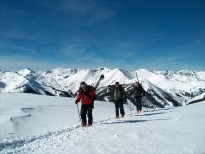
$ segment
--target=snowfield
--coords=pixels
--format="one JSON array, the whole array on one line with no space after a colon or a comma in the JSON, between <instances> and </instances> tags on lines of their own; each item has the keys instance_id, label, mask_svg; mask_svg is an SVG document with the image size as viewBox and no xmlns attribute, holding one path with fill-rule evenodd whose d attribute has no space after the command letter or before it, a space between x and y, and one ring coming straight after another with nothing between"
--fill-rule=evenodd
<instances>
[{"instance_id":1,"label":"snowfield","mask_svg":"<svg viewBox=\"0 0 205 154\"><path fill-rule=\"evenodd\" d=\"M74 102L75 98L56 97L52 96L14 93L0 93L0 154L6 154L15 153L22 154L26 154L30 153L35 154L78 154L82 153L87 154L93 153L94 154L133 154L131 153L140 154L205 154L205 101L190 105L180 107L160 109L151 110L143 108L144 112L140 115L136 115L134 110L130 111L130 105L124 105L126 116L120 119L114 119L115 113L114 105L110 102L96 101L94 111L93 109L94 122L93 126L84 128L79 127L79 118L76 104Z\"/></svg>"}]
</instances>

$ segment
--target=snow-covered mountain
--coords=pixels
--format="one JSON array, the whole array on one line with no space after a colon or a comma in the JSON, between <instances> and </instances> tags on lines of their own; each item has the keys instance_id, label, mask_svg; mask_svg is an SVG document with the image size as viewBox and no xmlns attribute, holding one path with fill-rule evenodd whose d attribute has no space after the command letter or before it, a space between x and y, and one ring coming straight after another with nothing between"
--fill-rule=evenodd
<instances>
[{"instance_id":1,"label":"snow-covered mountain","mask_svg":"<svg viewBox=\"0 0 205 154\"><path fill-rule=\"evenodd\" d=\"M83 81L94 86L102 73L105 77L103 81L101 82L97 91L98 95L98 100L107 100L109 101L113 98L107 89L107 85L111 85L118 81L122 84L124 84L125 89L128 93L131 88L131 84L136 81L136 73L137 73L139 80L146 92L146 96L144 99L145 104L144 105L152 107L158 106L159 107L164 107L168 105L177 106L191 103L203 100L205 99L205 71L197 72L185 70L176 72L170 71L153 71L145 69L140 69L133 72L128 71L117 68L118 69L110 69L102 67L97 69L69 69L59 68L44 72L36 72L28 68L17 72L5 71L0 70L0 92L8 92L29 93L58 96L67 96L74 97L78 90L80 82Z\"/></svg>"}]
</instances>

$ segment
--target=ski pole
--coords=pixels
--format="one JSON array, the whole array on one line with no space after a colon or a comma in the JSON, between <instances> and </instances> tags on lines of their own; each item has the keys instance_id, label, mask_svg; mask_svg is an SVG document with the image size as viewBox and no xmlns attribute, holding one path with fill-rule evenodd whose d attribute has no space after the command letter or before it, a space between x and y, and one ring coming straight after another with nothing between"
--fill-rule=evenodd
<instances>
[{"instance_id":1,"label":"ski pole","mask_svg":"<svg viewBox=\"0 0 205 154\"><path fill-rule=\"evenodd\" d=\"M79 123L81 121L81 117L80 116L78 104L77 105L76 103L78 112L79 118Z\"/></svg>"},{"instance_id":2,"label":"ski pole","mask_svg":"<svg viewBox=\"0 0 205 154\"><path fill-rule=\"evenodd\" d=\"M131 105L131 100L129 104L130 110L131 112L133 109Z\"/></svg>"},{"instance_id":3,"label":"ski pole","mask_svg":"<svg viewBox=\"0 0 205 154\"><path fill-rule=\"evenodd\" d=\"M97 89L100 83L104 78L104 75L102 74L94 87L96 89Z\"/></svg>"},{"instance_id":4,"label":"ski pole","mask_svg":"<svg viewBox=\"0 0 205 154\"><path fill-rule=\"evenodd\" d=\"M129 101L126 101L126 104L129 110L131 111L129 103Z\"/></svg>"},{"instance_id":5,"label":"ski pole","mask_svg":"<svg viewBox=\"0 0 205 154\"><path fill-rule=\"evenodd\" d=\"M137 82L139 82L138 75L137 74L137 70L136 73Z\"/></svg>"}]
</instances>

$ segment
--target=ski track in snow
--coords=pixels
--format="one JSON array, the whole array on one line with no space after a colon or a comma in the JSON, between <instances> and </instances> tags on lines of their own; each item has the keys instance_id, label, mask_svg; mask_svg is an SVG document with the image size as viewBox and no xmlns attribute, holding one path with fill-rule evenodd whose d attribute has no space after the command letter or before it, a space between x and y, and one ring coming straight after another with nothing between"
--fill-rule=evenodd
<instances>
[{"instance_id":1,"label":"ski track in snow","mask_svg":"<svg viewBox=\"0 0 205 154\"><path fill-rule=\"evenodd\" d=\"M69 142L71 142L70 144L75 144L71 141L78 139L79 139L83 136L85 136L91 133L93 129L97 130L101 130L108 126L108 125L116 122L120 122L129 119L129 117L135 116L134 112L129 114L125 115L125 117L119 119L109 118L92 123L94 124L90 127L87 127L83 128L78 125L74 125L69 127L64 128L60 128L54 131L50 131L46 132L46 133L28 137L18 137L12 138L12 140L9 138L2 138L0 144L0 154L13 153L36 153L40 152L43 153L52 148L54 148L62 145L62 143Z\"/></svg>"}]
</instances>

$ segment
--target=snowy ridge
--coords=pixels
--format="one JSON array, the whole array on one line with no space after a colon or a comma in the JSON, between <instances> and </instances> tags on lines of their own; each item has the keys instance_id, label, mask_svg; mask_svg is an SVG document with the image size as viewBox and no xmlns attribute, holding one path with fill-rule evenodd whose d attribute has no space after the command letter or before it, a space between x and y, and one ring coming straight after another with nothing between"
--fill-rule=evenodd
<instances>
[{"instance_id":1,"label":"snowy ridge","mask_svg":"<svg viewBox=\"0 0 205 154\"><path fill-rule=\"evenodd\" d=\"M154 101L155 99L155 104L162 107L167 106L165 105L172 106L179 106L183 105L183 99L165 91L158 87L157 87L148 81L147 80L143 80L145 81L141 81L143 82L141 83L144 88L147 92L148 97L149 97L153 98L152 103L154 98Z\"/></svg>"},{"instance_id":2,"label":"snowy ridge","mask_svg":"<svg viewBox=\"0 0 205 154\"><path fill-rule=\"evenodd\" d=\"M144 69L140 69L136 71L131 72L117 68L112 70L107 68L102 67L97 69L71 69L57 68L50 71L42 72L36 72L28 68L17 72L10 72L0 71L0 92L9 92L30 93L46 95L58 96L75 97L79 87L80 82L83 81L87 82L89 84L94 85L98 80L100 75L104 73L105 79L101 83L99 87L106 87L113 84L117 81L123 84L131 84L136 81L136 72L140 82L147 81L150 83L146 89L150 89L150 93L156 100L160 100L160 105L170 104L171 106L175 104L189 104L193 100L197 98L200 100L204 98L203 95L205 95L205 72L202 71L198 72L183 70L177 72L169 71L153 71ZM110 100L107 92L104 88L103 90L99 91L99 100ZM163 98L157 93L158 90L161 94L163 90ZM168 97L174 98L167 101ZM166 92L166 99L164 97Z\"/></svg>"},{"instance_id":3,"label":"snowy ridge","mask_svg":"<svg viewBox=\"0 0 205 154\"><path fill-rule=\"evenodd\" d=\"M204 121L205 117L204 114L205 102L176 108L155 109L155 110L143 108L143 114L135 114L135 111L129 111L128 107L124 104L126 114L124 118L118 119L114 119L114 105L108 102L104 102L96 101L93 115L94 117L94 121L93 126L84 128L79 127L78 117L73 98L40 96L39 95L2 93L1 96L2 103L0 115L4 122L0 121L0 130L1 134L0 141L0 154L17 153L43 154L46 153L52 154L57 153L64 154L69 153L76 154L83 153L87 154L92 153L109 153L113 154L118 153L122 154L127 153L139 153L143 154L152 153L166 154L173 153L179 154L184 153L191 154L193 153L200 154L205 152L204 145L204 138L205 128ZM6 116L12 114L12 117L20 118L24 114L30 114L19 124L19 128L8 130L7 125L14 122ZM11 108L13 111L20 109L22 114L11 112ZM51 121L44 121L52 115ZM57 123L60 121L64 122L61 124ZM39 108L40 106L46 109ZM39 131L43 128L44 131Z\"/></svg>"}]
</instances>

